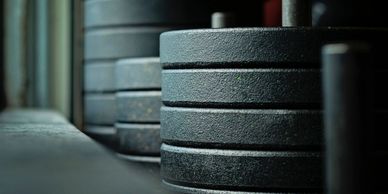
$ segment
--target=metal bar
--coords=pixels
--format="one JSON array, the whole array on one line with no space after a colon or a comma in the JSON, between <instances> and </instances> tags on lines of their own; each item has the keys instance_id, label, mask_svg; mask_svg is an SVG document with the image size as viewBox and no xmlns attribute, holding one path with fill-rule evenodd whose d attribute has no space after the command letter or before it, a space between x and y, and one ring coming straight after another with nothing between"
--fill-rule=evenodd
<instances>
[{"instance_id":1,"label":"metal bar","mask_svg":"<svg viewBox=\"0 0 388 194\"><path fill-rule=\"evenodd\" d=\"M285 27L307 26L311 26L312 24L312 15L311 11L312 7L311 0L283 0L282 3L282 26Z\"/></svg>"},{"instance_id":2,"label":"metal bar","mask_svg":"<svg viewBox=\"0 0 388 194\"><path fill-rule=\"evenodd\" d=\"M368 114L367 97L368 93L367 86L369 74L367 68L370 64L368 46L363 44L332 44L324 46L322 51L323 63L324 110L325 139L326 151L326 181L329 194L357 194L368 193L368 178L367 161L368 140L370 136L370 126L368 126Z\"/></svg>"},{"instance_id":3,"label":"metal bar","mask_svg":"<svg viewBox=\"0 0 388 194\"><path fill-rule=\"evenodd\" d=\"M235 24L235 17L233 13L217 12L216 12L212 14L211 21L211 27L214 28L220 28L233 27Z\"/></svg>"}]
</instances>

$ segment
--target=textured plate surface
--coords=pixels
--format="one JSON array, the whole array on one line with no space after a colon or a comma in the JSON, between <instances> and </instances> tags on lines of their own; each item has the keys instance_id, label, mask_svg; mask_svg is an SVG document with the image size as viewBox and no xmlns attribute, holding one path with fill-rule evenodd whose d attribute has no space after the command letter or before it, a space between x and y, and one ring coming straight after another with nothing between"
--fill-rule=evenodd
<instances>
[{"instance_id":1,"label":"textured plate surface","mask_svg":"<svg viewBox=\"0 0 388 194\"><path fill-rule=\"evenodd\" d=\"M84 98L84 112L85 122L88 124L93 124L108 125L113 126L115 122L116 108L115 99L115 95L113 94L86 94Z\"/></svg>"},{"instance_id":2,"label":"textured plate surface","mask_svg":"<svg viewBox=\"0 0 388 194\"><path fill-rule=\"evenodd\" d=\"M146 91L136 92L132 91L130 92L120 92L116 93L117 121L122 122L135 122L142 123L146 122L159 123L160 121L161 91Z\"/></svg>"},{"instance_id":3,"label":"textured plate surface","mask_svg":"<svg viewBox=\"0 0 388 194\"><path fill-rule=\"evenodd\" d=\"M159 56L159 37L160 33L174 29L167 27L114 27L116 28L101 29L90 31L85 32L85 60L106 59L111 59L133 57L146 57Z\"/></svg>"},{"instance_id":4,"label":"textured plate surface","mask_svg":"<svg viewBox=\"0 0 388 194\"><path fill-rule=\"evenodd\" d=\"M89 92L112 92L115 90L114 79L114 66L115 60L101 60L103 61L98 61L90 62L86 63L84 67L84 91Z\"/></svg>"},{"instance_id":5,"label":"textured plate surface","mask_svg":"<svg viewBox=\"0 0 388 194\"><path fill-rule=\"evenodd\" d=\"M326 43L336 41L357 40L369 42L373 42L376 47L372 49L373 53L382 53L388 42L387 34L387 30L381 29L341 28L317 28L299 27L297 28L239 28L217 29L184 30L168 32L161 34L160 51L161 61L164 67L173 68L203 67L210 66L217 67L240 66L244 67L248 64L258 67L271 66L279 66L296 67L309 65L318 68L320 60L321 46Z\"/></svg>"},{"instance_id":6,"label":"textured plate surface","mask_svg":"<svg viewBox=\"0 0 388 194\"><path fill-rule=\"evenodd\" d=\"M115 127L117 130L118 148L120 153L139 155L152 155L156 156L160 155L160 148L161 144L160 135L160 124L131 124L115 123Z\"/></svg>"},{"instance_id":7,"label":"textured plate surface","mask_svg":"<svg viewBox=\"0 0 388 194\"><path fill-rule=\"evenodd\" d=\"M190 148L171 146L166 144L162 144L161 151L161 172L163 179L169 182L175 182L182 185L190 185L202 188L222 188L226 189L235 188L242 188L255 190L264 189L277 189L281 190L292 189L318 189L322 188L323 180L323 163L321 153L317 152L286 152L264 151L231 150Z\"/></svg>"},{"instance_id":8,"label":"textured plate surface","mask_svg":"<svg viewBox=\"0 0 388 194\"><path fill-rule=\"evenodd\" d=\"M161 86L161 66L159 60L156 56L152 58L141 58L125 59L119 60L116 64L115 68L116 88L118 90L131 90L152 89L156 89L160 90Z\"/></svg>"},{"instance_id":9,"label":"textured plate surface","mask_svg":"<svg viewBox=\"0 0 388 194\"><path fill-rule=\"evenodd\" d=\"M113 126L103 126L91 125L87 125L83 131L84 133L97 141L113 149L114 149L117 147L116 130Z\"/></svg>"},{"instance_id":10,"label":"textured plate surface","mask_svg":"<svg viewBox=\"0 0 388 194\"><path fill-rule=\"evenodd\" d=\"M309 107L313 106L318 107L321 101L321 86L320 71L312 69L195 69L177 70L162 70L163 95L162 99L165 105L178 106L202 106L207 107L211 106L234 107L269 107L273 108L280 107L284 107L291 108L296 106L300 107L304 106Z\"/></svg>"},{"instance_id":11,"label":"textured plate surface","mask_svg":"<svg viewBox=\"0 0 388 194\"><path fill-rule=\"evenodd\" d=\"M263 109L259 110L255 109L219 109L162 107L161 112L161 137L163 141L170 144L192 146L196 147L247 148L280 149L285 149L289 150L296 149L320 149L323 142L323 129L322 112L318 110L283 110Z\"/></svg>"}]
</instances>

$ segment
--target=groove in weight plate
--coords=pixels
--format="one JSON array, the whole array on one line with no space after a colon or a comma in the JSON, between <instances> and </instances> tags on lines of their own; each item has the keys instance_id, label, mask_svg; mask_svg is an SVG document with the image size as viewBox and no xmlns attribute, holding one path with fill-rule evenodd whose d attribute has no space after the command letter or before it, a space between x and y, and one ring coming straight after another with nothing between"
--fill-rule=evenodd
<instances>
[{"instance_id":1,"label":"groove in weight plate","mask_svg":"<svg viewBox=\"0 0 388 194\"><path fill-rule=\"evenodd\" d=\"M116 108L115 99L115 95L113 94L86 94L84 98L84 111L85 123L90 124L105 125L109 125L113 126L115 122Z\"/></svg>"},{"instance_id":2,"label":"groove in weight plate","mask_svg":"<svg viewBox=\"0 0 388 194\"><path fill-rule=\"evenodd\" d=\"M162 144L161 151L161 171L162 177L165 181L174 183L182 186L187 185L200 188L249 189L257 191L260 189L277 189L281 190L310 189L322 189L323 158L321 152L286 152L264 151L231 150L215 149L209 149L178 147L165 144Z\"/></svg>"},{"instance_id":3,"label":"groove in weight plate","mask_svg":"<svg viewBox=\"0 0 388 194\"><path fill-rule=\"evenodd\" d=\"M250 191L240 191L232 190L212 189L208 189L192 187L178 185L162 180L162 184L170 190L174 192L181 193L200 194L280 194L280 192L264 192L256 191L258 192ZM319 192L287 192L287 194L319 194Z\"/></svg>"},{"instance_id":4,"label":"groove in weight plate","mask_svg":"<svg viewBox=\"0 0 388 194\"><path fill-rule=\"evenodd\" d=\"M118 61L115 66L116 90L133 90L152 89L156 89L160 90L161 86L161 66L158 57L152 57L148 58L141 58L123 59Z\"/></svg>"},{"instance_id":5,"label":"groove in weight plate","mask_svg":"<svg viewBox=\"0 0 388 194\"><path fill-rule=\"evenodd\" d=\"M316 68L320 68L320 61L321 47L326 43L335 41L358 40L371 43L373 53L381 59L383 59L385 49L388 42L387 34L388 30L384 29L339 27L323 27L319 28L303 27L290 27L286 28L236 28L214 29L183 30L166 32L161 35L160 40L160 58L164 68L177 68L228 67L238 67L253 66L258 68L267 67L285 67L292 68L310 66ZM385 66L380 64L375 64L378 65Z\"/></svg>"},{"instance_id":6,"label":"groove in weight plate","mask_svg":"<svg viewBox=\"0 0 388 194\"><path fill-rule=\"evenodd\" d=\"M116 129L112 126L103 126L91 125L87 125L83 131L84 133L97 141L102 143L102 144L114 149L116 148L116 142L117 144L116 137Z\"/></svg>"},{"instance_id":7,"label":"groove in weight plate","mask_svg":"<svg viewBox=\"0 0 388 194\"><path fill-rule=\"evenodd\" d=\"M115 91L114 76L114 66L115 60L105 60L101 61L87 62L84 67L84 91L89 92L111 92Z\"/></svg>"},{"instance_id":8,"label":"groove in weight plate","mask_svg":"<svg viewBox=\"0 0 388 194\"><path fill-rule=\"evenodd\" d=\"M169 144L178 145L200 147L232 148L235 149L240 148L277 150L304 150L309 149L320 150L323 142L323 130L322 111L318 110L287 110L265 109L223 109L201 108L185 108L167 107L163 106L161 109L161 137L163 141Z\"/></svg>"},{"instance_id":9,"label":"groove in weight plate","mask_svg":"<svg viewBox=\"0 0 388 194\"><path fill-rule=\"evenodd\" d=\"M175 29L172 27L114 27L116 28L102 29L90 31L86 31L85 36L85 60L108 59L124 58L133 57L146 57L159 56L159 37L160 33Z\"/></svg>"},{"instance_id":10,"label":"groove in weight plate","mask_svg":"<svg viewBox=\"0 0 388 194\"><path fill-rule=\"evenodd\" d=\"M162 99L164 104L170 106L189 106L212 107L247 107L264 108L268 107L275 108L291 108L296 107L300 108L304 107L313 108L319 107L321 102L321 87L320 70L308 69L195 69L177 70L162 70L162 76L163 90Z\"/></svg>"},{"instance_id":11,"label":"groove in weight plate","mask_svg":"<svg viewBox=\"0 0 388 194\"><path fill-rule=\"evenodd\" d=\"M158 123L160 122L161 91L140 91L142 92L134 91L128 92L117 92L116 96L117 116L117 121L122 122L147 123L145 122Z\"/></svg>"},{"instance_id":12,"label":"groove in weight plate","mask_svg":"<svg viewBox=\"0 0 388 194\"><path fill-rule=\"evenodd\" d=\"M128 154L141 155L156 156L160 155L160 147L161 143L160 136L160 124L132 124L116 123L115 127L117 130L118 148L120 153Z\"/></svg>"}]
</instances>

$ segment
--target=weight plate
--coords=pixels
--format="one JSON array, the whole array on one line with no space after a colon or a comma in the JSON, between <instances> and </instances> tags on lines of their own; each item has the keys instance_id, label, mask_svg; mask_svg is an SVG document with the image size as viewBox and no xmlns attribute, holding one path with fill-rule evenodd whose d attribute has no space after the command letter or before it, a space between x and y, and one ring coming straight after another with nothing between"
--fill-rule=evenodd
<instances>
[{"instance_id":1,"label":"weight plate","mask_svg":"<svg viewBox=\"0 0 388 194\"><path fill-rule=\"evenodd\" d=\"M254 191L258 191L261 189L265 191L278 189L282 191L299 189L304 190L317 190L322 189L323 179L323 159L320 152L289 152L267 151L232 150L212 149L206 149L179 147L163 144L161 145L161 173L164 180L168 182L184 186L187 185L200 188L233 190L240 189L248 189Z\"/></svg>"},{"instance_id":2,"label":"weight plate","mask_svg":"<svg viewBox=\"0 0 388 194\"><path fill-rule=\"evenodd\" d=\"M117 156L121 159L132 162L150 163L154 163L159 165L161 160L160 161L160 157L152 156L142 156L130 155L126 155L117 153Z\"/></svg>"},{"instance_id":3,"label":"weight plate","mask_svg":"<svg viewBox=\"0 0 388 194\"><path fill-rule=\"evenodd\" d=\"M84 98L84 103L85 103L84 107L84 111L85 123L90 124L109 125L113 126L115 122L116 108L115 99L115 95L113 94L86 94Z\"/></svg>"},{"instance_id":4,"label":"weight plate","mask_svg":"<svg viewBox=\"0 0 388 194\"><path fill-rule=\"evenodd\" d=\"M166 181L162 180L162 184L164 185L170 190L177 193L181 193L198 194L286 194L283 192L266 192L238 191L225 190L217 189L219 190L213 189L207 189L191 187L184 186L178 185L173 184ZM320 192L315 193L309 192L287 192L287 194L317 194Z\"/></svg>"},{"instance_id":5,"label":"weight plate","mask_svg":"<svg viewBox=\"0 0 388 194\"><path fill-rule=\"evenodd\" d=\"M242 148L283 149L291 150L312 149L320 149L323 141L323 130L322 111L318 110L285 110L263 109L259 110L253 109L226 109L192 108L183 108L167 107L163 106L161 109L161 137L164 142L169 144L178 145L211 148L209 147L229 148L233 149Z\"/></svg>"},{"instance_id":6,"label":"weight plate","mask_svg":"<svg viewBox=\"0 0 388 194\"><path fill-rule=\"evenodd\" d=\"M158 57L152 58L143 58L123 59L118 61L115 68L116 88L118 90L132 90L151 89L155 89L160 90L161 86L161 66Z\"/></svg>"},{"instance_id":7,"label":"weight plate","mask_svg":"<svg viewBox=\"0 0 388 194\"><path fill-rule=\"evenodd\" d=\"M85 40L85 60L106 59L126 58L131 57L144 57L159 56L159 34L165 31L171 30L174 28L162 27L115 27L117 28L101 29L89 31L86 31Z\"/></svg>"},{"instance_id":8,"label":"weight plate","mask_svg":"<svg viewBox=\"0 0 388 194\"><path fill-rule=\"evenodd\" d=\"M87 125L83 131L84 133L97 141L102 143L102 144L114 149L118 146L115 145L117 144L116 135L116 130L114 127L104 126L89 125L88 127Z\"/></svg>"},{"instance_id":9,"label":"weight plate","mask_svg":"<svg viewBox=\"0 0 388 194\"><path fill-rule=\"evenodd\" d=\"M114 66L115 60L105 60L101 61L87 62L84 67L85 67L84 72L84 91L89 92L111 92L115 91L114 78Z\"/></svg>"},{"instance_id":10,"label":"weight plate","mask_svg":"<svg viewBox=\"0 0 388 194\"><path fill-rule=\"evenodd\" d=\"M259 25L260 18L261 14L259 10L262 3L255 0L243 0L238 3L225 1L221 3L217 0L187 0L183 1L179 0L117 0L113 1L100 0L88 1L85 4L85 27L95 27L125 25L131 25L136 26L143 25L176 25L174 26L184 25L200 27L210 26L210 17L213 12L218 11L236 12L238 16L242 16L237 20L241 25L248 26L254 24Z\"/></svg>"},{"instance_id":11,"label":"weight plate","mask_svg":"<svg viewBox=\"0 0 388 194\"><path fill-rule=\"evenodd\" d=\"M120 92L116 93L117 118L117 121L122 122L135 122L142 123L147 122L158 123L160 122L161 92L159 91L147 91L135 92Z\"/></svg>"},{"instance_id":12,"label":"weight plate","mask_svg":"<svg viewBox=\"0 0 388 194\"><path fill-rule=\"evenodd\" d=\"M236 28L214 29L185 30L166 32L161 35L160 42L160 54L161 62L165 68L218 67L246 67L250 66L259 67L273 67L277 66L294 68L308 66L319 68L320 60L321 48L325 43L352 40L371 42L374 46L371 50L378 56L384 56L384 52L388 41L386 35L388 30L384 29L360 28L327 28L291 27L289 28Z\"/></svg>"},{"instance_id":13,"label":"weight plate","mask_svg":"<svg viewBox=\"0 0 388 194\"><path fill-rule=\"evenodd\" d=\"M130 124L116 123L115 128L117 129L118 147L120 153L140 155L152 155L156 156L160 155L160 147L161 143L160 136L160 124Z\"/></svg>"},{"instance_id":14,"label":"weight plate","mask_svg":"<svg viewBox=\"0 0 388 194\"><path fill-rule=\"evenodd\" d=\"M296 107L319 107L321 102L321 84L320 71L312 69L193 69L177 70L162 70L163 95L162 99L165 105L174 106L229 107L246 107L265 108L269 107L274 108L285 107L289 108Z\"/></svg>"},{"instance_id":15,"label":"weight plate","mask_svg":"<svg viewBox=\"0 0 388 194\"><path fill-rule=\"evenodd\" d=\"M173 25L190 24L194 25L203 24L209 24L209 20L211 12L207 6L207 2L203 1L200 3L196 0L183 1L179 0L154 0L150 1L138 0L119 0L113 1L97 0L95 1L89 1L85 3L85 27L107 26L122 25Z\"/></svg>"}]
</instances>

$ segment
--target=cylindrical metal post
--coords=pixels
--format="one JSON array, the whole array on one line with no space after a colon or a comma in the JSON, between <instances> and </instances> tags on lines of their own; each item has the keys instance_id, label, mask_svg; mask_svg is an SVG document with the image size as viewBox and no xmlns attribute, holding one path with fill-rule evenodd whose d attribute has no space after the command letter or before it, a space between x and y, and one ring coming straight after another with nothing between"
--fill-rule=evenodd
<instances>
[{"instance_id":1,"label":"cylindrical metal post","mask_svg":"<svg viewBox=\"0 0 388 194\"><path fill-rule=\"evenodd\" d=\"M311 26L312 24L312 19L311 8L312 10L311 1L309 0L283 0L282 3L282 26L285 27L306 26Z\"/></svg>"},{"instance_id":2,"label":"cylindrical metal post","mask_svg":"<svg viewBox=\"0 0 388 194\"><path fill-rule=\"evenodd\" d=\"M235 17L233 13L217 12L216 12L212 14L211 21L211 27L214 28L220 28L233 27L235 24Z\"/></svg>"},{"instance_id":3,"label":"cylindrical metal post","mask_svg":"<svg viewBox=\"0 0 388 194\"><path fill-rule=\"evenodd\" d=\"M368 138L371 130L368 126L368 113L367 98L368 92L366 89L369 74L366 67L370 66L369 55L369 49L367 45L361 44L331 44L323 47L322 53L323 61L324 113L326 156L326 181L329 194L359 194L368 193L367 163Z\"/></svg>"}]
</instances>

